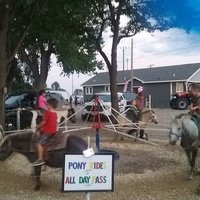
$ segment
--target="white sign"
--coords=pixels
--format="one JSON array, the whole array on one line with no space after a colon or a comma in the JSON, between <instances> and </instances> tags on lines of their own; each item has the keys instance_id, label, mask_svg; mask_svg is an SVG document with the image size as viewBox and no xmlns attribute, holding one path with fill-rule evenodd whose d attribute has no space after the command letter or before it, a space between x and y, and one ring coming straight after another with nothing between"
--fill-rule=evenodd
<instances>
[{"instance_id":1,"label":"white sign","mask_svg":"<svg viewBox=\"0 0 200 200\"><path fill-rule=\"evenodd\" d=\"M96 154L92 156L88 157L86 157L83 155L66 154L65 157L65 162L63 172L63 190L64 192L75 191L83 191L87 192L94 191L113 191L113 169L114 171L113 155L103 154Z\"/></svg>"}]
</instances>

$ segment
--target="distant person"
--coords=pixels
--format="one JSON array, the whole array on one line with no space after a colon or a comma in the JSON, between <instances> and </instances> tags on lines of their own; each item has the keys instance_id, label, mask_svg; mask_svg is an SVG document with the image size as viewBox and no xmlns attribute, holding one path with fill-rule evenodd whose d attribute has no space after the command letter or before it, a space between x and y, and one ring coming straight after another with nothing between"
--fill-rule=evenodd
<instances>
[{"instance_id":1,"label":"distant person","mask_svg":"<svg viewBox=\"0 0 200 200\"><path fill-rule=\"evenodd\" d=\"M44 89L42 89L41 91L40 89L37 99L37 109L46 110L47 109L46 102L46 96L45 98L46 94L46 93Z\"/></svg>"},{"instance_id":2,"label":"distant person","mask_svg":"<svg viewBox=\"0 0 200 200\"><path fill-rule=\"evenodd\" d=\"M57 114L55 110L57 106L58 103L56 99L52 98L48 100L47 101L47 109L44 114L42 122L38 125L36 127L36 133L39 139L39 140L36 145L37 149L38 159L32 164L35 166L43 165L45 163L44 160L44 156L47 152L46 151L45 146L49 140L57 131Z\"/></svg>"},{"instance_id":3,"label":"distant person","mask_svg":"<svg viewBox=\"0 0 200 200\"><path fill-rule=\"evenodd\" d=\"M76 107L78 104L78 98L79 97L75 96L75 100L74 103Z\"/></svg>"},{"instance_id":4,"label":"distant person","mask_svg":"<svg viewBox=\"0 0 200 200\"><path fill-rule=\"evenodd\" d=\"M72 96L70 96L69 101L70 106L72 107L72 103L73 101Z\"/></svg>"}]
</instances>

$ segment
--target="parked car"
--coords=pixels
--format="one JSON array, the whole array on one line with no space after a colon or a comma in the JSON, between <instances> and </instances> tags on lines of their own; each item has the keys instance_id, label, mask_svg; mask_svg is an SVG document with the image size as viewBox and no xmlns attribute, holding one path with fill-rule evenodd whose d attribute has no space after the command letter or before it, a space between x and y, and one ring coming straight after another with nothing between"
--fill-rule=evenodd
<instances>
[{"instance_id":1,"label":"parked car","mask_svg":"<svg viewBox=\"0 0 200 200\"><path fill-rule=\"evenodd\" d=\"M101 93L97 93L92 97L90 102L86 102L84 105L85 108L82 111L82 115L81 113L82 118L84 121L91 116L94 115L94 100L97 95L100 101L100 105L99 110L100 114L104 117L111 116L111 94L108 92L103 92ZM123 95L123 93L118 93L118 97L119 111L121 112L125 111L126 105L127 105L126 100Z\"/></svg>"},{"instance_id":2,"label":"parked car","mask_svg":"<svg viewBox=\"0 0 200 200\"><path fill-rule=\"evenodd\" d=\"M61 95L63 97L65 97L63 98L67 101L69 101L69 98L70 96L68 92L64 90L56 90L48 89L47 92L53 93L57 93Z\"/></svg>"},{"instance_id":3,"label":"parked car","mask_svg":"<svg viewBox=\"0 0 200 200\"><path fill-rule=\"evenodd\" d=\"M82 104L84 103L83 96L84 95L71 95L73 103L75 104L76 102L75 103L75 98L77 98L77 104L83 105Z\"/></svg>"},{"instance_id":4,"label":"parked car","mask_svg":"<svg viewBox=\"0 0 200 200\"><path fill-rule=\"evenodd\" d=\"M32 91L34 92L20 92L11 94L10 93L6 99L5 104L5 129L8 130L14 130L16 129L17 113L17 108L20 108L24 110L29 109L35 109L36 107L36 102L37 94L39 93ZM63 107L63 106L68 104L68 103L62 95L57 93L50 92L46 92L46 97L47 99L54 98L58 101L58 107Z\"/></svg>"},{"instance_id":5,"label":"parked car","mask_svg":"<svg viewBox=\"0 0 200 200\"><path fill-rule=\"evenodd\" d=\"M178 109L183 110L187 109L187 108L191 103L191 97L189 92L180 92L176 93L172 95L172 99L170 101L170 107L173 109Z\"/></svg>"},{"instance_id":6,"label":"parked car","mask_svg":"<svg viewBox=\"0 0 200 200\"><path fill-rule=\"evenodd\" d=\"M6 113L7 111L19 108L25 108L32 109L36 108L36 101L37 95L38 93L34 91L30 92L20 92L11 94L6 98L5 105L5 109ZM61 94L52 92L46 92L46 97L47 99L54 98L58 101L58 107L62 107L64 105L68 104L64 97Z\"/></svg>"}]
</instances>

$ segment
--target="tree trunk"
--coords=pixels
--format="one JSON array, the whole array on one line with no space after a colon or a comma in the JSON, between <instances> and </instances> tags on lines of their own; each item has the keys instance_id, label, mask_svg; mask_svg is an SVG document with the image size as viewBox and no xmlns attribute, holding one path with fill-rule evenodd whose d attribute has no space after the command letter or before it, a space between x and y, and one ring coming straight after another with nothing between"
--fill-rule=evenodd
<instances>
[{"instance_id":1,"label":"tree trunk","mask_svg":"<svg viewBox=\"0 0 200 200\"><path fill-rule=\"evenodd\" d=\"M109 71L110 78L111 94L111 98L112 106L115 110L119 111L118 99L117 88L117 52L118 38L119 26L119 22L117 21L115 21L113 34L113 38L111 54L111 65ZM114 112L113 111L114 116L117 116L118 114Z\"/></svg>"},{"instance_id":2,"label":"tree trunk","mask_svg":"<svg viewBox=\"0 0 200 200\"><path fill-rule=\"evenodd\" d=\"M35 81L34 86L37 90L45 89L46 87L46 82L48 75L50 59L52 53L51 50L47 50L49 51L41 51L41 60L40 64L41 63L39 67L38 68L38 63L35 63L35 68L34 65L31 69L33 70L34 68L35 73L33 73ZM35 72L37 71L38 73Z\"/></svg>"},{"instance_id":3,"label":"tree trunk","mask_svg":"<svg viewBox=\"0 0 200 200\"><path fill-rule=\"evenodd\" d=\"M8 93L10 92L13 84L13 80L17 71L17 63L18 65L17 60L15 57L10 64L9 62L9 66L7 66L7 71L6 80L6 84Z\"/></svg>"},{"instance_id":4,"label":"tree trunk","mask_svg":"<svg viewBox=\"0 0 200 200\"><path fill-rule=\"evenodd\" d=\"M0 123L4 128L5 118L5 110L4 108L5 96L6 90L5 92L6 83L7 59L6 51L7 39L7 31L3 30L0 29Z\"/></svg>"},{"instance_id":5,"label":"tree trunk","mask_svg":"<svg viewBox=\"0 0 200 200\"><path fill-rule=\"evenodd\" d=\"M118 101L117 88L117 46L115 46L114 39L113 37L113 44L112 51L111 64L109 68L108 67L109 71L110 81L111 97L112 107L113 108L118 111L119 111ZM114 116L115 116L119 115L117 113L113 111Z\"/></svg>"},{"instance_id":6,"label":"tree trunk","mask_svg":"<svg viewBox=\"0 0 200 200\"><path fill-rule=\"evenodd\" d=\"M113 108L118 111L119 111L118 101L117 88L117 69L116 65L112 64L109 70L110 82L111 96L112 108ZM116 112L112 112L116 117L117 113Z\"/></svg>"},{"instance_id":7,"label":"tree trunk","mask_svg":"<svg viewBox=\"0 0 200 200\"><path fill-rule=\"evenodd\" d=\"M41 52L41 59L40 74L40 86L39 84L40 89L45 89L46 87L46 82L48 74L49 69L49 65L50 61L51 51L49 50L47 51Z\"/></svg>"}]
</instances>

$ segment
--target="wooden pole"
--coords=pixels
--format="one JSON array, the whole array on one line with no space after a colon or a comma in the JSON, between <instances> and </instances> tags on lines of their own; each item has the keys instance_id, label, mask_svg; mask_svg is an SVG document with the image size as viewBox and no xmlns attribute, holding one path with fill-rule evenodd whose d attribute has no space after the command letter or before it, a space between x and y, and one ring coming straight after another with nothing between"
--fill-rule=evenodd
<instances>
[{"instance_id":1,"label":"wooden pole","mask_svg":"<svg viewBox=\"0 0 200 200\"><path fill-rule=\"evenodd\" d=\"M123 45L123 72L125 69L125 50Z\"/></svg>"}]
</instances>

